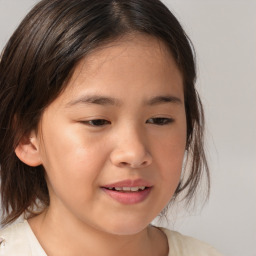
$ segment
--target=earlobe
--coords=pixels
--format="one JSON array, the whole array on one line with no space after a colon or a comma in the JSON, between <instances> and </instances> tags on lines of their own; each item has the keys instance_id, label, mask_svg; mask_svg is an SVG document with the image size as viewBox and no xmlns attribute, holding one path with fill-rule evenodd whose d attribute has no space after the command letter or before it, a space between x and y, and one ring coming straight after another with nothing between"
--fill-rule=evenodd
<instances>
[{"instance_id":1,"label":"earlobe","mask_svg":"<svg viewBox=\"0 0 256 256\"><path fill-rule=\"evenodd\" d=\"M19 143L15 150L15 152L18 158L24 163L30 166L34 166L32 167L38 166L42 164L39 148L39 145L38 140L34 131L27 136L24 136L20 142Z\"/></svg>"}]
</instances>

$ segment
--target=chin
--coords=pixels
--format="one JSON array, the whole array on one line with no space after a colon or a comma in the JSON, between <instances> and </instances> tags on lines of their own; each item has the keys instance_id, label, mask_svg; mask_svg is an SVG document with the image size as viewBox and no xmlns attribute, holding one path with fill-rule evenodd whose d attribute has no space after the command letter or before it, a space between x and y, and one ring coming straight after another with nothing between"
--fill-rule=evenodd
<instances>
[{"instance_id":1,"label":"chin","mask_svg":"<svg viewBox=\"0 0 256 256\"><path fill-rule=\"evenodd\" d=\"M147 228L147 226L146 226L142 228L135 227L137 228L131 229L130 227L126 229L127 228L125 228L118 230L114 230L111 232L113 235L124 236L130 236L135 235L141 232Z\"/></svg>"},{"instance_id":2,"label":"chin","mask_svg":"<svg viewBox=\"0 0 256 256\"><path fill-rule=\"evenodd\" d=\"M150 223L142 223L134 222L124 221L121 223L112 223L112 225L107 228L106 227L107 232L112 234L114 235L127 236L131 235L135 235L146 229Z\"/></svg>"}]
</instances>

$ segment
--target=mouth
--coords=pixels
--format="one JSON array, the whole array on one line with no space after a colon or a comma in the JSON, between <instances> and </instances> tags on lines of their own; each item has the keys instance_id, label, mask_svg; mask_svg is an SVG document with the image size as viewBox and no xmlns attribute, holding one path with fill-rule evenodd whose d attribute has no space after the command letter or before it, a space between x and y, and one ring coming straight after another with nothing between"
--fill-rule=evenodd
<instances>
[{"instance_id":1,"label":"mouth","mask_svg":"<svg viewBox=\"0 0 256 256\"><path fill-rule=\"evenodd\" d=\"M101 187L101 188L105 193L107 195L112 199L113 199L119 203L128 205L141 203L142 202L146 200L149 196L153 188L153 186L147 182L142 180L126 180Z\"/></svg>"},{"instance_id":2,"label":"mouth","mask_svg":"<svg viewBox=\"0 0 256 256\"><path fill-rule=\"evenodd\" d=\"M135 186L137 187L103 187L108 190L116 191L124 193L137 192L144 191L145 189L149 189L149 187L143 186L139 186L141 187Z\"/></svg>"}]
</instances>

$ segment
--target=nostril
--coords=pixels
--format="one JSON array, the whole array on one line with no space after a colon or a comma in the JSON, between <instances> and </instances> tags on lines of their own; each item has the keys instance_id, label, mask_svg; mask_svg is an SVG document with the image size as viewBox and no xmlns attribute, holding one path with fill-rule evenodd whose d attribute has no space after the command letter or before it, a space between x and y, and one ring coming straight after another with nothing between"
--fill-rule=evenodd
<instances>
[{"instance_id":1,"label":"nostril","mask_svg":"<svg viewBox=\"0 0 256 256\"><path fill-rule=\"evenodd\" d=\"M144 166L148 164L147 160L146 162L145 160L143 163L142 161L142 166Z\"/></svg>"},{"instance_id":2,"label":"nostril","mask_svg":"<svg viewBox=\"0 0 256 256\"><path fill-rule=\"evenodd\" d=\"M120 162L119 166L120 165L122 167L124 167L130 165L126 162Z\"/></svg>"},{"instance_id":3,"label":"nostril","mask_svg":"<svg viewBox=\"0 0 256 256\"><path fill-rule=\"evenodd\" d=\"M120 167L124 167L139 168L147 165L147 162L145 161L141 162L134 162L130 163L126 162L120 162L119 165Z\"/></svg>"},{"instance_id":4,"label":"nostril","mask_svg":"<svg viewBox=\"0 0 256 256\"><path fill-rule=\"evenodd\" d=\"M145 151L140 151L133 149L133 151L131 150L124 150L116 149L112 151L110 157L110 161L115 165L121 168L144 168L152 163L152 158L151 154Z\"/></svg>"},{"instance_id":5,"label":"nostril","mask_svg":"<svg viewBox=\"0 0 256 256\"><path fill-rule=\"evenodd\" d=\"M132 163L129 165L133 168L138 168L143 167L148 165L148 162L147 161L143 161L143 162Z\"/></svg>"}]
</instances>

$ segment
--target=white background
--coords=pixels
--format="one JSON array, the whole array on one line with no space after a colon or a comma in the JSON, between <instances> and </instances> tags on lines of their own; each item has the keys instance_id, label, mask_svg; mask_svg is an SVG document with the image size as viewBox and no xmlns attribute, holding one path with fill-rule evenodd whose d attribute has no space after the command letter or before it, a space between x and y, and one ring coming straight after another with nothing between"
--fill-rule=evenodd
<instances>
[{"instance_id":1,"label":"white background","mask_svg":"<svg viewBox=\"0 0 256 256\"><path fill-rule=\"evenodd\" d=\"M191 213L181 212L169 221L169 226L182 232L205 241L215 246L223 253L228 256L256 256L256 0L165 0L164 2L174 13L182 24L195 45L198 62L198 87L205 107L207 126L207 148L212 178L212 190L210 200L201 211L195 211ZM0 0L0 50L4 46L14 29L36 0Z\"/></svg>"}]
</instances>

